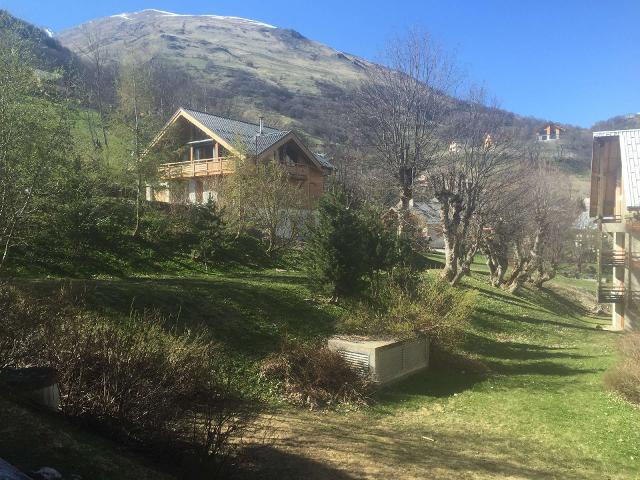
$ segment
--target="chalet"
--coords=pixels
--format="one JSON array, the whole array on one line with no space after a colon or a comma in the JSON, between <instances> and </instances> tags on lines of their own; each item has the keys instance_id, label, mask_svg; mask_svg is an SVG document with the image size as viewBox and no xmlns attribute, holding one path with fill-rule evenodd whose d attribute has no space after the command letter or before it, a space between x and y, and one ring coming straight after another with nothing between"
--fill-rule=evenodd
<instances>
[{"instance_id":1,"label":"chalet","mask_svg":"<svg viewBox=\"0 0 640 480\"><path fill-rule=\"evenodd\" d=\"M640 171L640 130L599 131L594 133L591 181L591 198L589 212L591 217L596 219L600 232L598 254L598 302L612 305L612 326L616 329L640 330Z\"/></svg>"},{"instance_id":2,"label":"chalet","mask_svg":"<svg viewBox=\"0 0 640 480\"><path fill-rule=\"evenodd\" d=\"M303 189L310 201L317 200L324 191L327 178L333 168L329 161L321 155L313 153L293 131L275 129L264 125L261 118L258 125L184 108L179 108L152 143L152 147L170 136L173 144L178 146L175 161L161 164L159 168L160 184L154 188L147 187L147 199L171 203L204 203L211 199L217 201L220 182L223 177L233 173L238 160L247 159L258 163L272 161L281 163L289 173L291 182Z\"/></svg>"},{"instance_id":3,"label":"chalet","mask_svg":"<svg viewBox=\"0 0 640 480\"><path fill-rule=\"evenodd\" d=\"M564 135L565 129L553 123L548 123L537 131L537 135L538 141L550 141L559 139Z\"/></svg>"}]
</instances>

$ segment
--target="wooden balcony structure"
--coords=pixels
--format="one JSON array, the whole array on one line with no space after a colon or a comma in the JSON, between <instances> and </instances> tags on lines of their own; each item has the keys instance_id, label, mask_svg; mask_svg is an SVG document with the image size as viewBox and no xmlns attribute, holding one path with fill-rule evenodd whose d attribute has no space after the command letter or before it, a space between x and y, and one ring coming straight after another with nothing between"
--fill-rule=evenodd
<instances>
[{"instance_id":1,"label":"wooden balcony structure","mask_svg":"<svg viewBox=\"0 0 640 480\"><path fill-rule=\"evenodd\" d=\"M626 252L623 250L600 250L600 265L604 266L623 267L627 267L628 265Z\"/></svg>"},{"instance_id":2,"label":"wooden balcony structure","mask_svg":"<svg viewBox=\"0 0 640 480\"><path fill-rule=\"evenodd\" d=\"M236 157L230 156L228 157L212 158L178 162L166 163L159 166L159 171L161 178L165 180L194 178L201 177L209 177L228 174L232 174L235 170ZM309 174L309 166L302 164L292 164L284 166L292 179L303 180L307 179Z\"/></svg>"},{"instance_id":3,"label":"wooden balcony structure","mask_svg":"<svg viewBox=\"0 0 640 480\"><path fill-rule=\"evenodd\" d=\"M597 298L597 303L619 303L624 302L625 296L625 288L622 286L607 286L601 285L598 287Z\"/></svg>"}]
</instances>

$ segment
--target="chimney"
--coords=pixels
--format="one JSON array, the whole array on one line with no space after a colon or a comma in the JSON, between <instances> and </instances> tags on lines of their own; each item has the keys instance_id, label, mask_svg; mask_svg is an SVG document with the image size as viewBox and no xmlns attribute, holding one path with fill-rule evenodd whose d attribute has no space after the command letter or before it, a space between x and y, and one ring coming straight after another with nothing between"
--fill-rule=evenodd
<instances>
[{"instance_id":1,"label":"chimney","mask_svg":"<svg viewBox=\"0 0 640 480\"><path fill-rule=\"evenodd\" d=\"M259 118L259 131L258 135L262 135L263 133L263 122L264 118L265 117L261 116Z\"/></svg>"}]
</instances>

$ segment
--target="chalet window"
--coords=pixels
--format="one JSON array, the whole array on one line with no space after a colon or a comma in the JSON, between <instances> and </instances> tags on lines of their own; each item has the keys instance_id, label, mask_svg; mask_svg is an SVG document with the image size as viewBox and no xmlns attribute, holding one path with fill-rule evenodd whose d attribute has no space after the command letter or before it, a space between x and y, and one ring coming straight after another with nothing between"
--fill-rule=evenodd
<instances>
[{"instance_id":1,"label":"chalet window","mask_svg":"<svg viewBox=\"0 0 640 480\"><path fill-rule=\"evenodd\" d=\"M213 158L213 145L201 145L203 146L194 147L194 160L209 159Z\"/></svg>"}]
</instances>

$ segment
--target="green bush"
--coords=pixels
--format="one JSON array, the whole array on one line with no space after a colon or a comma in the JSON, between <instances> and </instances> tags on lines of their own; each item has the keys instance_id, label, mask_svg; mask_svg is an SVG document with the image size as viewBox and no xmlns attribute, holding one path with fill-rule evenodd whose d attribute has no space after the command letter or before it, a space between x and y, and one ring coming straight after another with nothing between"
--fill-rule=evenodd
<instances>
[{"instance_id":1,"label":"green bush","mask_svg":"<svg viewBox=\"0 0 640 480\"><path fill-rule=\"evenodd\" d=\"M315 280L319 287L334 298L351 297L362 294L369 288L376 289L382 277L399 268L405 270L414 270L418 267L415 235L409 230L398 236L398 220L392 215L385 215L383 211L348 195L345 191L339 189L324 195L319 204L317 222L311 226L305 247L307 266L311 278Z\"/></svg>"},{"instance_id":2,"label":"green bush","mask_svg":"<svg viewBox=\"0 0 640 480\"><path fill-rule=\"evenodd\" d=\"M476 299L476 293L451 287L447 282L437 279L421 280L414 277L401 279L388 279L375 298L355 304L339 323L338 328L343 333L373 336L389 336L397 338L410 338L426 334L431 341L445 349L455 348L462 340L466 324L472 315Z\"/></svg>"},{"instance_id":3,"label":"green bush","mask_svg":"<svg viewBox=\"0 0 640 480\"><path fill-rule=\"evenodd\" d=\"M619 347L620 361L612 369L608 371L605 377L605 382L607 386L617 392L629 401L640 404L640 333L628 333L620 340Z\"/></svg>"},{"instance_id":4,"label":"green bush","mask_svg":"<svg viewBox=\"0 0 640 480\"><path fill-rule=\"evenodd\" d=\"M339 190L325 195L319 202L317 223L312 225L305 246L307 260L307 269L320 288L335 298L356 294L364 289L365 285L363 278L367 271L366 258L364 248L364 240L367 233L354 205L351 205L345 192Z\"/></svg>"}]
</instances>

